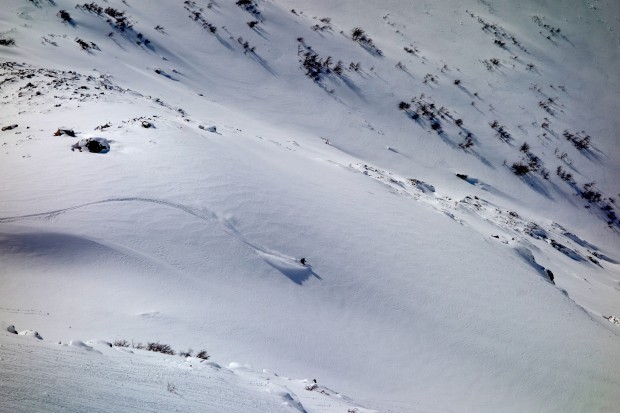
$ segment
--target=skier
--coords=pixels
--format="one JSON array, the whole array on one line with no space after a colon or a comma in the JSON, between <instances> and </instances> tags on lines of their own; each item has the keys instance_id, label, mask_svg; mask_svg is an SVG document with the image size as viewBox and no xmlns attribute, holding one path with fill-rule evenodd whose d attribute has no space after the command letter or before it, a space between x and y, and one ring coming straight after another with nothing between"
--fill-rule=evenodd
<instances>
[{"instance_id":1,"label":"skier","mask_svg":"<svg viewBox=\"0 0 620 413\"><path fill-rule=\"evenodd\" d=\"M306 390L311 391L312 391L318 388L317 380L315 379L313 379L313 383L312 384L305 387Z\"/></svg>"}]
</instances>

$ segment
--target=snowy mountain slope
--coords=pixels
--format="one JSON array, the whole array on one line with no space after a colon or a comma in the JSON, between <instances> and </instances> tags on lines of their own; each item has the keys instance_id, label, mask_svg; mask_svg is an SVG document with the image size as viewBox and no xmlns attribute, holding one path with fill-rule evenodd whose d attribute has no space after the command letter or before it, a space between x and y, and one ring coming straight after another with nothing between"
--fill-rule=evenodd
<instances>
[{"instance_id":1,"label":"snowy mountain slope","mask_svg":"<svg viewBox=\"0 0 620 413\"><path fill-rule=\"evenodd\" d=\"M12 1L0 14L4 37L16 41L1 51L2 65L0 123L19 127L2 132L0 240L2 320L40 330L48 341L82 338L161 340L177 348L205 346L218 361L238 360L299 377L314 377L373 409L389 411L612 411L618 392L618 327L602 318L619 314L618 224L610 198L618 194L617 108L618 12L610 1L588 8L578 1L570 7L506 2L444 2L440 5L405 2L257 2L259 13L250 13L231 2L152 2L148 6L109 2L99 4L125 10L134 26L122 32L105 21L112 16L75 8L75 3ZM70 152L71 144L87 136L107 138L112 149L106 154ZM312 81L300 63L313 52L335 61ZM362 27L374 46L350 40L354 27ZM520 161L535 169L518 178L510 166ZM59 127L73 128L77 137L50 136ZM585 182L602 198L586 200ZM576 148L587 133L592 136L588 148ZM63 8L71 14L70 23L55 15ZM76 409L69 394L59 406ZM340 76L334 69L339 58L346 62ZM313 267L296 264L303 255ZM349 69L349 62L360 62L360 70ZM12 398L2 408L15 408Z\"/></svg>"},{"instance_id":2,"label":"snowy mountain slope","mask_svg":"<svg viewBox=\"0 0 620 413\"><path fill-rule=\"evenodd\" d=\"M75 339L63 345L38 342L28 337L13 336L4 331L2 360L4 368L0 373L3 400L8 401L15 407L12 411L55 411L63 408L72 411L211 411L230 412L245 411L256 412L273 411L277 412L306 411L304 405L315 411L345 411L370 412L330 389L301 380L293 380L268 371L259 372L244 364L232 363L227 367L193 357L181 358L121 347L111 347L110 343L99 341L83 342ZM36 362L36 376L31 370L22 368ZM305 388L315 386L311 392ZM143 395L149 394L148 401Z\"/></svg>"},{"instance_id":3,"label":"snowy mountain slope","mask_svg":"<svg viewBox=\"0 0 620 413\"><path fill-rule=\"evenodd\" d=\"M239 111L276 122L291 123L298 129L303 119L321 117L321 126L312 124L311 134L328 137L334 142L345 138L348 149L417 176L438 165L417 154L441 149L443 178L456 172L474 172L486 181L516 179L509 171L488 167L506 161L510 164L523 156L517 149L526 140L551 174L551 187L534 174L533 180L544 196L538 198L527 185L514 185L532 204L532 208L548 207L548 197L575 196L574 191L552 173L559 165L575 175L577 186L595 180L605 195L614 196L619 191L612 178L617 173L616 156L601 159L605 167L589 161L561 136L564 130L576 133L585 129L593 138L593 156L598 153L614 153L613 131L617 126L611 116L591 125L601 110L613 113L617 99L601 90L615 90L613 68L617 58L617 46L608 49L608 61L582 79L570 69L582 61L583 55L570 53L569 34L558 36L564 43L556 45L531 29L540 29L531 17L548 19L560 13L557 9L542 14L539 9L506 14L521 17L520 22L530 30L527 34L502 28L498 33L515 37L526 53L516 46L499 47L492 42L496 35L482 29L477 17L495 24L484 8L472 17L464 10L451 8L450 15L457 14L464 31L446 34L447 39L424 46L419 39L439 15L448 14L447 10L427 11L428 23L404 31L406 22L392 22L389 13L374 18L348 17L342 25L331 24L332 29L318 33L310 29L314 14L294 15L287 9L268 2L263 5L261 30L252 30L245 24L252 16L232 4L222 4L203 11L204 19L227 24L213 35L187 18L188 10L179 8L161 17L165 34L152 30L158 20L133 7L127 12L136 22L136 30L152 41L147 48L135 45L129 41L135 33L102 39L97 46L104 49L86 54L72 40L78 33L87 41L111 30L104 18L82 11L74 11L75 26L55 22L62 37L54 41L61 46L40 47L41 37L30 36L39 57L71 70L80 65L89 72L94 65L101 71L110 72L125 84L174 100L181 88L183 97L172 103L180 108L183 102L205 103L194 93L203 93L208 98L235 104ZM399 101L419 97L424 92L426 101L446 108L464 121L464 126L478 143L467 153L458 150L446 151L446 143L453 148L466 140L460 130L445 122L443 140L423 132L430 127L421 128L394 107ZM343 77L331 76L324 79L324 89L302 83L297 53L300 37L323 57L362 62L361 72L346 72ZM384 57L370 55L346 37L354 25L347 20L361 20L386 37ZM496 119L512 136L511 146L494 138L495 133L488 125ZM545 96L558 100L555 118L545 111L534 109ZM455 41L459 36L473 37L479 46L474 55L468 50L457 53L463 46ZM239 36L259 47L254 55L240 54ZM63 44L71 46L69 59L53 59ZM482 61L495 56L501 63L491 71L486 70ZM385 151L386 142L415 161ZM401 48L413 45L420 48L419 57L408 54ZM352 134L346 130L360 124L370 129ZM198 51L193 64L181 51ZM339 91L333 99L325 99L324 90ZM322 104L291 105L292 102L315 100ZM556 150L575 170L550 154ZM26 12L52 15L56 8ZM546 79L566 81L565 85L547 85ZM426 73L436 77L438 82L423 82ZM394 64L402 62L407 70L395 70ZM612 172L611 177L599 176L601 170ZM546 116L549 131L540 128ZM167 76L153 76L156 68ZM270 70L261 65L263 61L271 63ZM199 108L194 108L195 116L203 116ZM457 79L462 81L460 88L452 83ZM353 124L341 123L343 119L352 119ZM166 93L166 88L173 88L174 94ZM592 46L587 43L580 50L586 50ZM212 79L216 79L220 87L214 87ZM448 60L453 55L458 64ZM257 105L256 101L274 103ZM526 70L531 62L535 69ZM554 75L561 69L562 77ZM577 101L572 96L585 97Z\"/></svg>"}]
</instances>

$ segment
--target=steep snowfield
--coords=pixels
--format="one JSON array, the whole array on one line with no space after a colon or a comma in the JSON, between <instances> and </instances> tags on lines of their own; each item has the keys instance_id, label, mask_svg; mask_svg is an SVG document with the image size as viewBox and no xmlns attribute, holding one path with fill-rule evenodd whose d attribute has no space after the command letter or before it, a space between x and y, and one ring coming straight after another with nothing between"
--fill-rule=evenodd
<instances>
[{"instance_id":1,"label":"steep snowfield","mask_svg":"<svg viewBox=\"0 0 620 413\"><path fill-rule=\"evenodd\" d=\"M548 3L497 1L257 1L250 12L228 1L165 2L98 2L125 12L133 26L121 32L107 12L93 13L69 1L8 1L0 11L0 37L15 44L0 47L0 126L19 125L0 132L0 322L38 331L44 341L0 332L0 411L305 411L309 412L420 411L614 411L620 398L620 326L605 318L620 316L620 246L614 197L620 196L619 97L620 11L613 1ZM215 363L115 348L98 341L79 344L90 339L167 343L177 350L207 348ZM70 149L77 141L89 138L105 139L111 147L105 154ZM312 55L333 60L311 80L301 62ZM353 28L360 27L372 41L352 41ZM527 174L516 176L511 168L515 162L529 165ZM73 130L76 136L52 136L60 128ZM69 23L56 16L62 8L71 14ZM321 387L306 391L314 377ZM334 69L339 59L344 63L341 75Z\"/></svg>"}]
</instances>

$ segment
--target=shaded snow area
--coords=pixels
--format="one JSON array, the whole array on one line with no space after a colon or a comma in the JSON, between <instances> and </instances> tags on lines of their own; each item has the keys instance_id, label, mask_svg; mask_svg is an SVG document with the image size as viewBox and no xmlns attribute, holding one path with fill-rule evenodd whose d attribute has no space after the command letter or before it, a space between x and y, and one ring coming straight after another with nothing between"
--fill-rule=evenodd
<instances>
[{"instance_id":1,"label":"shaded snow area","mask_svg":"<svg viewBox=\"0 0 620 413\"><path fill-rule=\"evenodd\" d=\"M617 412L620 405L620 153L618 141L620 102L620 10L614 0L552 2L495 0L442 1L270 0L119 1L5 0L0 15L0 412L100 411L178 412Z\"/></svg>"}]
</instances>

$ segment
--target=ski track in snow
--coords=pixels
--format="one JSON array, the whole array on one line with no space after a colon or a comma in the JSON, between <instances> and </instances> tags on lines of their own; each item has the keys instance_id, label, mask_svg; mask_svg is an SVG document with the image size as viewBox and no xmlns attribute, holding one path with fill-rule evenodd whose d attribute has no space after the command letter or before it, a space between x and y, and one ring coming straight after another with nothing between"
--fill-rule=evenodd
<instances>
[{"instance_id":1,"label":"ski track in snow","mask_svg":"<svg viewBox=\"0 0 620 413\"><path fill-rule=\"evenodd\" d=\"M0 223L7 223L35 218L52 217L90 206L114 203L134 202L149 203L171 208L178 210L204 221L215 220L220 223L224 231L250 248L268 264L280 272L292 281L300 285L312 277L320 280L322 278L309 266L301 266L295 258L256 244L248 240L230 221L213 211L194 208L182 204L160 199L139 197L124 197L120 198L112 198L91 202L51 211L0 218ZM134 254L145 255L137 251L130 249ZM170 267L159 260L155 260L160 264Z\"/></svg>"},{"instance_id":2,"label":"ski track in snow","mask_svg":"<svg viewBox=\"0 0 620 413\"><path fill-rule=\"evenodd\" d=\"M447 216L461 225L469 224L475 229L475 224L471 222L472 218L484 221L507 233L520 237L526 234L535 239L542 240L551 245L559 252L577 261L586 261L585 255L592 254L600 259L614 264L618 261L599 252L596 246L565 230L561 225L554 223L544 229L536 223L526 220L513 211L504 210L480 198L468 196L458 201L446 196L438 196L434 186L413 178L404 178L391 172L379 169L366 164L357 163L348 165L351 170L362 173L387 187L393 193L411 198L422 203ZM195 208L182 204L160 199L140 197L119 197L81 204L51 211L0 218L0 224L40 217L51 217L90 206L113 203L132 202L150 203L176 209L204 221L215 220L219 222L227 233L252 249L273 267L283 272L287 271L281 265L297 267L295 258L256 244L248 240L230 221L213 211ZM567 244L574 242L584 249L586 253L580 253L574 248L568 248L548 236L549 231L555 233L555 238L564 238ZM516 239L512 237L500 241L506 244L512 244ZM312 275L320 279L316 273L310 271ZM490 235L480 232L484 236Z\"/></svg>"},{"instance_id":3,"label":"ski track in snow","mask_svg":"<svg viewBox=\"0 0 620 413\"><path fill-rule=\"evenodd\" d=\"M120 202L140 202L157 204L177 209L203 220L216 219L220 218L214 213L206 214L201 212L196 209L180 204L163 200L150 198L130 197L125 197L123 198L113 198L97 201L82 204L56 210L38 213L28 214L17 216L0 218L0 222L11 222L25 219L41 217L48 217L57 215L82 208L95 205Z\"/></svg>"},{"instance_id":4,"label":"ski track in snow","mask_svg":"<svg viewBox=\"0 0 620 413\"><path fill-rule=\"evenodd\" d=\"M610 263L618 263L615 259L608 257L597 250L596 246L567 231L556 222L544 229L539 225L523 218L513 211L504 210L480 198L468 196L459 201L446 196L438 195L434 186L413 178L408 179L393 173L363 163L352 163L347 166L334 162L336 164L372 178L394 193L422 203L445 215L461 225L468 225L477 231L484 237L492 236L508 246L512 245L520 256L524 255L518 250L527 249L534 258L528 241L523 242L523 236L528 235L534 240L542 241L553 246L556 251L576 261L587 261L588 253L592 265L600 265L594 256ZM51 211L0 218L0 223L43 217L51 217L90 206L114 203L133 202L149 203L179 210L203 221L216 220L228 234L249 247L269 265L297 284L301 285L313 276L317 279L322 279L311 267L300 266L295 258L256 244L247 239L231 222L215 212L161 199L141 197L119 197L86 203ZM502 235L484 233L473 220L488 223L501 231ZM535 269L546 278L544 267L536 264ZM571 248L564 245L572 242L579 244ZM562 243L555 241L562 238ZM583 252L577 251L580 246Z\"/></svg>"}]
</instances>

